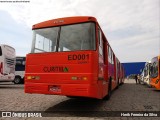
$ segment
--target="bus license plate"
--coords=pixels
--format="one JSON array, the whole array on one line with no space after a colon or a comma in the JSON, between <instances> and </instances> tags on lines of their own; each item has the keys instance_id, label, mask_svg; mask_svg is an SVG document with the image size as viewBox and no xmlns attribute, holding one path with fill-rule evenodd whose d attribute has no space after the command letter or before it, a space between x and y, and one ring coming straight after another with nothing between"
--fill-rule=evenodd
<instances>
[{"instance_id":1,"label":"bus license plate","mask_svg":"<svg viewBox=\"0 0 160 120\"><path fill-rule=\"evenodd\" d=\"M56 92L61 92L61 90L60 86L49 86L49 91Z\"/></svg>"}]
</instances>

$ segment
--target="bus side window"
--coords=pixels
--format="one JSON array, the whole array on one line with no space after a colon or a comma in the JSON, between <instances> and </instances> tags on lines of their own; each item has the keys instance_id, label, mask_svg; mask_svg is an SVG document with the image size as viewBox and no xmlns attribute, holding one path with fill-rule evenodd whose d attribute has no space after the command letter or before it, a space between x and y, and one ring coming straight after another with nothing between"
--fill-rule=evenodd
<instances>
[{"instance_id":1,"label":"bus side window","mask_svg":"<svg viewBox=\"0 0 160 120\"><path fill-rule=\"evenodd\" d=\"M153 65L151 63L150 68L150 74L152 77L153 71Z\"/></svg>"},{"instance_id":2,"label":"bus side window","mask_svg":"<svg viewBox=\"0 0 160 120\"><path fill-rule=\"evenodd\" d=\"M158 61L156 61L155 64L155 73L157 77L158 75Z\"/></svg>"},{"instance_id":3,"label":"bus side window","mask_svg":"<svg viewBox=\"0 0 160 120\"><path fill-rule=\"evenodd\" d=\"M108 45L108 60L110 64L110 50Z\"/></svg>"},{"instance_id":4,"label":"bus side window","mask_svg":"<svg viewBox=\"0 0 160 120\"><path fill-rule=\"evenodd\" d=\"M112 63L112 59L113 57L112 52L110 46L108 48L108 59L109 63L113 64Z\"/></svg>"},{"instance_id":5,"label":"bus side window","mask_svg":"<svg viewBox=\"0 0 160 120\"><path fill-rule=\"evenodd\" d=\"M102 33L100 29L99 30L99 53L102 57L103 59L103 44Z\"/></svg>"},{"instance_id":6,"label":"bus side window","mask_svg":"<svg viewBox=\"0 0 160 120\"><path fill-rule=\"evenodd\" d=\"M111 61L112 65L114 62L114 58L112 50L111 51Z\"/></svg>"},{"instance_id":7,"label":"bus side window","mask_svg":"<svg viewBox=\"0 0 160 120\"><path fill-rule=\"evenodd\" d=\"M16 61L16 65L21 65L22 64L21 61Z\"/></svg>"},{"instance_id":8,"label":"bus side window","mask_svg":"<svg viewBox=\"0 0 160 120\"><path fill-rule=\"evenodd\" d=\"M0 45L0 56L2 56L2 50Z\"/></svg>"}]
</instances>

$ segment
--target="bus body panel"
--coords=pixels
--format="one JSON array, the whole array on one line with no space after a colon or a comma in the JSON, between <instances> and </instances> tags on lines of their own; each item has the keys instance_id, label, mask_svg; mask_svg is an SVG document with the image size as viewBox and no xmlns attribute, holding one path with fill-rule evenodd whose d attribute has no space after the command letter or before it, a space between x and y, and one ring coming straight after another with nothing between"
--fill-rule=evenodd
<instances>
[{"instance_id":1,"label":"bus body panel","mask_svg":"<svg viewBox=\"0 0 160 120\"><path fill-rule=\"evenodd\" d=\"M25 92L30 93L38 93L39 89L42 89L39 91L46 91L45 94L52 94L50 93L57 94L66 95L71 96L69 95L77 96L75 95L82 96L88 96L92 97L94 94L96 98L100 98L104 95L98 95L98 93L101 93L102 89L100 81L97 85L98 73L98 62L95 58L97 57L96 52L84 52L81 51L77 52L49 53L45 53L45 55L40 53L36 54L29 54L27 55L26 64L27 64L25 76ZM61 90L62 90L61 93L52 92L48 91L50 86L60 86ZM29 77L33 77L33 79L26 79ZM75 89L75 92L65 92L68 91L74 91ZM43 61L47 61L46 63ZM38 87L33 87L36 86ZM95 91L93 90L96 89ZM96 93L94 92L97 91Z\"/></svg>"},{"instance_id":2,"label":"bus body panel","mask_svg":"<svg viewBox=\"0 0 160 120\"><path fill-rule=\"evenodd\" d=\"M61 84L45 83L38 83L34 84L34 87L32 83L27 83L27 85L25 87L25 92L28 93L45 94L60 95L71 96L75 96L88 97L101 99L102 98L102 94L101 87L98 86L98 84L83 84L85 85L79 84Z\"/></svg>"}]
</instances>

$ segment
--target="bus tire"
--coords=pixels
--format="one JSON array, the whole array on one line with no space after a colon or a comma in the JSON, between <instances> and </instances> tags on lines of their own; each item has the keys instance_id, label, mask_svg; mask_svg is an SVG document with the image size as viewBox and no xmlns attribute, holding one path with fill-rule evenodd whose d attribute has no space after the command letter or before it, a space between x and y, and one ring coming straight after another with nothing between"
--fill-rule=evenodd
<instances>
[{"instance_id":1,"label":"bus tire","mask_svg":"<svg viewBox=\"0 0 160 120\"><path fill-rule=\"evenodd\" d=\"M16 76L13 82L15 83L13 84L18 84L22 83L22 81L20 77L18 76Z\"/></svg>"},{"instance_id":2,"label":"bus tire","mask_svg":"<svg viewBox=\"0 0 160 120\"><path fill-rule=\"evenodd\" d=\"M108 89L108 94L102 99L106 100L109 100L111 96L112 90L112 79L110 77Z\"/></svg>"}]
</instances>

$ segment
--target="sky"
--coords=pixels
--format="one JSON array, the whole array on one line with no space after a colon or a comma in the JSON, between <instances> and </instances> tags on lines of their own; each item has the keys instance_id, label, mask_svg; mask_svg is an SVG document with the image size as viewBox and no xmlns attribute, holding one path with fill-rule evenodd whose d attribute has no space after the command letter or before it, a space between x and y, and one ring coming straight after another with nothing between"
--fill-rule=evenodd
<instances>
[{"instance_id":1,"label":"sky","mask_svg":"<svg viewBox=\"0 0 160 120\"><path fill-rule=\"evenodd\" d=\"M160 54L160 0L23 0L28 2L18 2L16 3L12 1L22 1L22 0L0 0L0 44L6 44L11 46L15 48L17 56L24 56L31 52L32 34L32 25L47 20L65 17L74 16L91 16L96 17L104 33L114 52L118 59L122 62L146 62L150 60L154 57ZM3 2L5 1L10 1L12 2Z\"/></svg>"}]
</instances>

